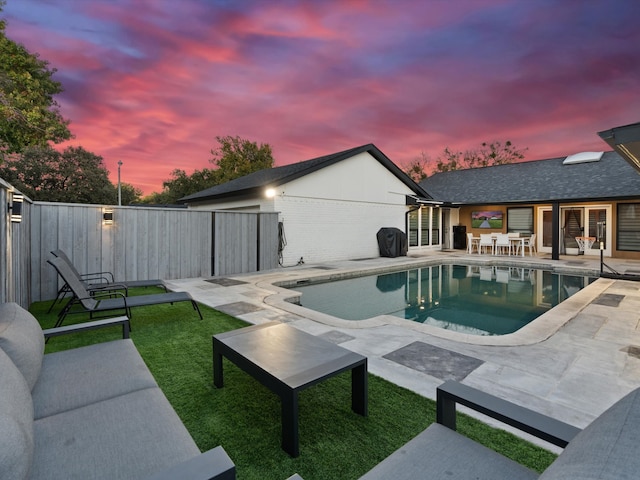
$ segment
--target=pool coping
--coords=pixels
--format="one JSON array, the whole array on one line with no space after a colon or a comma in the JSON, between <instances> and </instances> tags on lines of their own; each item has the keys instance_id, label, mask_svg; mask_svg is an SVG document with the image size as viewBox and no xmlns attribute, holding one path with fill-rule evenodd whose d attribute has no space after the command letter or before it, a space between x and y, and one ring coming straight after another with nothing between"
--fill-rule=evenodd
<instances>
[{"instance_id":1,"label":"pool coping","mask_svg":"<svg viewBox=\"0 0 640 480\"><path fill-rule=\"evenodd\" d=\"M586 275L598 277L600 273L592 269L562 264L552 264L536 259L500 259L476 260L471 258L443 257L424 259L409 258L405 261L400 260L388 265L342 267L314 272L307 268L278 278L272 278L257 282L256 286L274 293L264 297L263 302L271 307L333 327L347 329L375 328L387 325L393 325L449 340L467 344L490 346L519 346L536 344L548 339L568 322L574 318L602 293L614 283L613 279L599 278L555 307L546 312L530 323L513 333L497 336L484 336L461 333L388 315L382 315L362 320L346 320L302 307L294 302L298 301L301 294L295 290L295 286L304 283L330 281L391 272L412 268L426 267L441 264L460 264L486 266L514 266L549 270L555 273Z\"/></svg>"}]
</instances>

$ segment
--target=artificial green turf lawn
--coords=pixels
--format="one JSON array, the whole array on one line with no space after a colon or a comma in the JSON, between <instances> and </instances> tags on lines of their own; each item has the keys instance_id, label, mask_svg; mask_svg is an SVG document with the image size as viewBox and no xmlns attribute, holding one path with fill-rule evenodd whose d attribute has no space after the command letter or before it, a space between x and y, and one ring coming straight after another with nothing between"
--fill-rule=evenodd
<instances>
[{"instance_id":1,"label":"artificial green turf lawn","mask_svg":"<svg viewBox=\"0 0 640 480\"><path fill-rule=\"evenodd\" d=\"M236 465L238 479L282 480L297 472L306 480L334 478L339 479L356 479L435 421L435 402L369 373L369 417L363 417L351 412L351 385L349 371L303 391L300 395L300 457L293 459L280 448L280 403L278 397L228 361L224 359L225 387L217 390L212 384L212 335L246 326L245 322L200 304L204 320L200 319L189 303L135 308L131 320L131 337L160 386L202 451L222 445ZM555 459L555 455L501 430L497 430L459 413L458 428L460 432L537 471L542 471ZM46 346L47 353L92 343L121 338L121 328L113 328L52 338ZM51 302L40 302L32 305L30 310L40 321L44 329L54 325L59 307L55 307L52 314L45 313ZM67 316L65 324L86 321L88 317L84 315ZM137 289L129 294L158 293L159 288Z\"/></svg>"}]
</instances>

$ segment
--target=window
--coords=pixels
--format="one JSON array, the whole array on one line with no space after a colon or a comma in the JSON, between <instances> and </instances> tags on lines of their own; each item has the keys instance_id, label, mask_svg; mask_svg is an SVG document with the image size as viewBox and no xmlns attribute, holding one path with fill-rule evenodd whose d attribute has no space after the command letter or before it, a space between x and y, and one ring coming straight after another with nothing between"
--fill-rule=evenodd
<instances>
[{"instance_id":1,"label":"window","mask_svg":"<svg viewBox=\"0 0 640 480\"><path fill-rule=\"evenodd\" d=\"M410 211L408 215L408 243L409 247L440 245L440 221L441 209L432 207L422 207Z\"/></svg>"},{"instance_id":2,"label":"window","mask_svg":"<svg viewBox=\"0 0 640 480\"><path fill-rule=\"evenodd\" d=\"M418 231L419 213L419 209L410 211L409 216L409 228L408 243L409 247L413 247L418 246Z\"/></svg>"},{"instance_id":3,"label":"window","mask_svg":"<svg viewBox=\"0 0 640 480\"><path fill-rule=\"evenodd\" d=\"M429 231L430 209L426 209L422 208L421 211L421 238L420 245L425 246L429 245Z\"/></svg>"},{"instance_id":4,"label":"window","mask_svg":"<svg viewBox=\"0 0 640 480\"><path fill-rule=\"evenodd\" d=\"M433 208L431 214L432 212L432 227L431 244L436 245L440 244L440 219L441 215L440 214L441 210L438 208Z\"/></svg>"},{"instance_id":5,"label":"window","mask_svg":"<svg viewBox=\"0 0 640 480\"><path fill-rule=\"evenodd\" d=\"M636 203L619 204L617 210L617 249L627 251L640 251L640 204Z\"/></svg>"},{"instance_id":6,"label":"window","mask_svg":"<svg viewBox=\"0 0 640 480\"><path fill-rule=\"evenodd\" d=\"M519 207L517 208L507 208L507 233L518 233L533 234L533 207Z\"/></svg>"}]
</instances>

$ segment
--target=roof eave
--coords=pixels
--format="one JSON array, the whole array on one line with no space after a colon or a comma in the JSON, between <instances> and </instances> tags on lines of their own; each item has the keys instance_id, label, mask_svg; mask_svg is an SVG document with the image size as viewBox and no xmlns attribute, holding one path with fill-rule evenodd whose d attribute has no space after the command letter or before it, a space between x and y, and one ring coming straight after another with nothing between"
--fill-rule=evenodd
<instances>
[{"instance_id":1,"label":"roof eave","mask_svg":"<svg viewBox=\"0 0 640 480\"><path fill-rule=\"evenodd\" d=\"M597 133L601 138L628 162L632 165L637 172L640 172L640 123L637 123L628 125L617 127Z\"/></svg>"}]
</instances>

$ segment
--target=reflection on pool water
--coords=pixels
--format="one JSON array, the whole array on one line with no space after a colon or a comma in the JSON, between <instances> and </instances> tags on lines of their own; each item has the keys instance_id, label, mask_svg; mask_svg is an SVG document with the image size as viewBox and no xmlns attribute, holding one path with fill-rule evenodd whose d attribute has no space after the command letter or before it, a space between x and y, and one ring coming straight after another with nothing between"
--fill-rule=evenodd
<instances>
[{"instance_id":1,"label":"reflection on pool water","mask_svg":"<svg viewBox=\"0 0 640 480\"><path fill-rule=\"evenodd\" d=\"M300 304L304 307L347 320L361 320L385 314L464 333L479 335L501 335L513 333L578 291L596 279L592 277L554 273L546 270L509 266L448 265L429 266L398 272L292 287L301 293Z\"/></svg>"}]
</instances>

